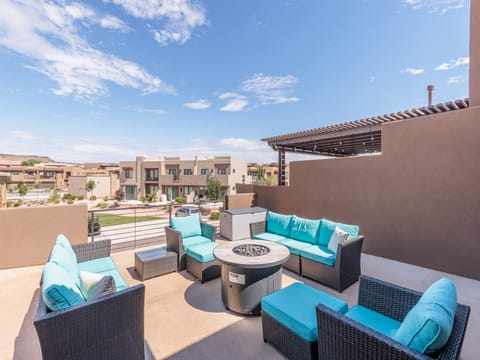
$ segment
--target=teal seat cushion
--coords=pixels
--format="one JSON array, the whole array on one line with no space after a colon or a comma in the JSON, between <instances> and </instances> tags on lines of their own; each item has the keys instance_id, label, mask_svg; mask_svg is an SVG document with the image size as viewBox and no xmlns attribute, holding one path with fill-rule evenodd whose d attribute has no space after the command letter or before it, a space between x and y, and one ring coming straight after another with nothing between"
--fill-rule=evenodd
<instances>
[{"instance_id":1,"label":"teal seat cushion","mask_svg":"<svg viewBox=\"0 0 480 360\"><path fill-rule=\"evenodd\" d=\"M45 303L50 310L55 311L68 308L75 305L86 302L80 290L71 275L62 267L53 262L48 262L44 267L42 277L42 297Z\"/></svg>"},{"instance_id":2,"label":"teal seat cushion","mask_svg":"<svg viewBox=\"0 0 480 360\"><path fill-rule=\"evenodd\" d=\"M74 282L79 286L79 269L77 264L75 260L68 251L63 246L59 244L55 244L51 251L50 256L49 262L55 263L66 271L71 277Z\"/></svg>"},{"instance_id":3,"label":"teal seat cushion","mask_svg":"<svg viewBox=\"0 0 480 360\"><path fill-rule=\"evenodd\" d=\"M205 237L201 236L193 236L186 238L182 239L183 245L184 250L185 250L190 247L193 246L203 243L207 243L212 242L211 240Z\"/></svg>"},{"instance_id":4,"label":"teal seat cushion","mask_svg":"<svg viewBox=\"0 0 480 360\"><path fill-rule=\"evenodd\" d=\"M275 234L267 232L259 234L258 234L254 236L254 240L263 240L275 242L284 241L282 240L288 239L284 236Z\"/></svg>"},{"instance_id":5,"label":"teal seat cushion","mask_svg":"<svg viewBox=\"0 0 480 360\"><path fill-rule=\"evenodd\" d=\"M306 242L313 244L317 243L318 239L318 235L320 226L320 220L314 220L298 217L294 215L291 221L291 225L290 238Z\"/></svg>"},{"instance_id":6,"label":"teal seat cushion","mask_svg":"<svg viewBox=\"0 0 480 360\"><path fill-rule=\"evenodd\" d=\"M287 215L279 214L268 210L267 217L267 232L272 233L283 236L288 237L290 236L291 223L292 215Z\"/></svg>"},{"instance_id":7,"label":"teal seat cushion","mask_svg":"<svg viewBox=\"0 0 480 360\"><path fill-rule=\"evenodd\" d=\"M99 273L110 270L115 270L117 269L115 264L112 258L110 257L103 257L101 258L95 259L83 262L78 263L78 267L80 271L85 271L95 273Z\"/></svg>"},{"instance_id":8,"label":"teal seat cushion","mask_svg":"<svg viewBox=\"0 0 480 360\"><path fill-rule=\"evenodd\" d=\"M320 227L318 243L323 246L327 247L336 226L338 226L342 230L349 233L349 239L354 239L358 237L359 227L355 225L351 225L339 223L334 222L327 219L320 219Z\"/></svg>"},{"instance_id":9,"label":"teal seat cushion","mask_svg":"<svg viewBox=\"0 0 480 360\"><path fill-rule=\"evenodd\" d=\"M198 214L182 217L175 217L171 218L171 227L176 230L182 232L182 238L187 238L193 236L197 236L202 235L200 221L200 215Z\"/></svg>"},{"instance_id":10,"label":"teal seat cushion","mask_svg":"<svg viewBox=\"0 0 480 360\"><path fill-rule=\"evenodd\" d=\"M310 246L312 244L305 242L289 238L277 242L285 246L289 249L291 253L296 255L300 255L301 250Z\"/></svg>"},{"instance_id":11,"label":"teal seat cushion","mask_svg":"<svg viewBox=\"0 0 480 360\"><path fill-rule=\"evenodd\" d=\"M112 269L99 272L97 273L106 276L112 276L115 282L116 290L119 291L128 288L128 286L119 271L115 268L116 269Z\"/></svg>"},{"instance_id":12,"label":"teal seat cushion","mask_svg":"<svg viewBox=\"0 0 480 360\"><path fill-rule=\"evenodd\" d=\"M429 354L433 354L442 348L447 342L452 330L457 303L457 297L455 285L451 279L446 278L442 278L430 286L421 297L419 301L407 314L396 334L394 339L407 346L422 353Z\"/></svg>"},{"instance_id":13,"label":"teal seat cushion","mask_svg":"<svg viewBox=\"0 0 480 360\"><path fill-rule=\"evenodd\" d=\"M65 235L61 234L59 234L56 239L55 245L56 244L57 244L63 247L70 255L75 262L76 264L77 262L77 258L75 253L68 239Z\"/></svg>"},{"instance_id":14,"label":"teal seat cushion","mask_svg":"<svg viewBox=\"0 0 480 360\"><path fill-rule=\"evenodd\" d=\"M345 315L348 317L388 337L393 338L401 324L400 322L393 319L382 314L360 305L354 305Z\"/></svg>"},{"instance_id":15,"label":"teal seat cushion","mask_svg":"<svg viewBox=\"0 0 480 360\"><path fill-rule=\"evenodd\" d=\"M348 309L348 305L345 301L298 282L287 287L263 297L261 303L262 312L263 311L283 325L288 328L307 341L312 342L318 340L316 313L316 305L320 303L338 312L345 313Z\"/></svg>"},{"instance_id":16,"label":"teal seat cushion","mask_svg":"<svg viewBox=\"0 0 480 360\"><path fill-rule=\"evenodd\" d=\"M335 266L336 253L324 246L316 245L311 245L300 250L300 256L307 259L322 263L329 266Z\"/></svg>"},{"instance_id":17,"label":"teal seat cushion","mask_svg":"<svg viewBox=\"0 0 480 360\"><path fill-rule=\"evenodd\" d=\"M199 262L204 263L209 262L215 260L213 253L214 248L219 245L218 244L214 242L210 242L208 243L203 243L193 246L192 246L185 250L186 254Z\"/></svg>"}]
</instances>

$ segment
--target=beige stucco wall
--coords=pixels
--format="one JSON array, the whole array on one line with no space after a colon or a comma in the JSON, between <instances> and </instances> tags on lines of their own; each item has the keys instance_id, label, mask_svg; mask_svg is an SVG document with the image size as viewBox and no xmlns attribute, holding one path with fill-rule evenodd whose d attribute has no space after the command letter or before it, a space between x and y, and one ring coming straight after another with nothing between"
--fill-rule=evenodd
<instances>
[{"instance_id":1,"label":"beige stucco wall","mask_svg":"<svg viewBox=\"0 0 480 360\"><path fill-rule=\"evenodd\" d=\"M58 205L29 208L10 208L0 209L0 269L37 265L45 263L58 234L62 233L67 236L72 244L87 242L87 205Z\"/></svg>"},{"instance_id":2,"label":"beige stucco wall","mask_svg":"<svg viewBox=\"0 0 480 360\"><path fill-rule=\"evenodd\" d=\"M367 253L479 279L478 255L480 251L480 167L478 161L480 150L480 107L448 113L427 116L412 120L397 121L384 126L382 130L382 155L373 156L292 162L290 166L290 187L244 186L238 185L238 192L256 192L256 205L284 213L291 213L306 217L315 218L325 217L342 222L358 224L365 237L364 250Z\"/></svg>"}]
</instances>

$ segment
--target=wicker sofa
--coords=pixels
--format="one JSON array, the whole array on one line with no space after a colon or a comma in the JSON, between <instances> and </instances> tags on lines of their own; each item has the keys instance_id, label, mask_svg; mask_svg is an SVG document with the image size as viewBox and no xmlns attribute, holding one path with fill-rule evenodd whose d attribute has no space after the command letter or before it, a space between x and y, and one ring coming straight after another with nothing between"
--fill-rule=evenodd
<instances>
[{"instance_id":1,"label":"wicker sofa","mask_svg":"<svg viewBox=\"0 0 480 360\"><path fill-rule=\"evenodd\" d=\"M442 348L432 355L427 355L414 350L391 338L345 315L319 304L316 308L318 336L318 355L320 359L341 360L402 359L420 359L424 360L437 359L459 359L471 307L457 303L453 319L453 327L447 342ZM360 278L358 304L370 311L381 314L400 322L404 321L407 314L420 300L422 293L408 289L363 275Z\"/></svg>"},{"instance_id":2,"label":"wicker sofa","mask_svg":"<svg viewBox=\"0 0 480 360\"><path fill-rule=\"evenodd\" d=\"M358 235L358 226L338 223L325 219L314 220L301 218L294 215L284 215L268 211L266 221L250 223L250 234L252 239L265 240L277 242L288 247L291 253L289 260L282 266L298 274L324 284L340 292L357 281L361 272L360 267L361 252L364 236ZM328 248L328 242L333 231L337 226L349 234L349 240L339 242L335 252Z\"/></svg>"},{"instance_id":3,"label":"wicker sofa","mask_svg":"<svg viewBox=\"0 0 480 360\"><path fill-rule=\"evenodd\" d=\"M111 244L110 240L105 240L71 246L76 256L78 268L94 272L105 273L114 278L117 283L117 290L113 293L54 311L50 310L45 301L43 295L46 286L45 269L42 277L41 290L34 320L34 325L36 329L41 347L43 359L144 359L144 306L145 288L143 284L127 287L116 268L111 268L112 261L110 257ZM108 271L105 264L110 264Z\"/></svg>"}]
</instances>

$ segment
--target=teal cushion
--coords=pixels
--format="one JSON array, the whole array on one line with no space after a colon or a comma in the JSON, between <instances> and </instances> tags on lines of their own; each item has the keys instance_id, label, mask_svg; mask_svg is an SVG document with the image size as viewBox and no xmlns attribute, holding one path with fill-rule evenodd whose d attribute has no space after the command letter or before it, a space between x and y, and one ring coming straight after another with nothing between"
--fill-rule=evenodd
<instances>
[{"instance_id":1,"label":"teal cushion","mask_svg":"<svg viewBox=\"0 0 480 360\"><path fill-rule=\"evenodd\" d=\"M318 245L311 245L307 247L300 250L300 255L301 257L325 264L333 267L335 264L336 254L332 251L326 247Z\"/></svg>"},{"instance_id":2,"label":"teal cushion","mask_svg":"<svg viewBox=\"0 0 480 360\"><path fill-rule=\"evenodd\" d=\"M292 216L290 238L314 244L317 243L319 229L320 227L320 220L315 220L300 218L302 217Z\"/></svg>"},{"instance_id":3,"label":"teal cushion","mask_svg":"<svg viewBox=\"0 0 480 360\"><path fill-rule=\"evenodd\" d=\"M218 244L214 242L210 242L208 243L204 243L189 247L189 248L185 250L186 254L199 262L204 263L209 262L215 260L213 253L214 248L219 245Z\"/></svg>"},{"instance_id":4,"label":"teal cushion","mask_svg":"<svg viewBox=\"0 0 480 360\"><path fill-rule=\"evenodd\" d=\"M304 339L310 342L318 340L316 313L316 305L320 303L332 309L341 313L345 313L348 309L348 305L345 301L298 282L266 296L262 298L261 307L264 312Z\"/></svg>"},{"instance_id":5,"label":"teal cushion","mask_svg":"<svg viewBox=\"0 0 480 360\"><path fill-rule=\"evenodd\" d=\"M112 276L115 282L116 290L119 291L128 288L128 286L119 271L115 268L115 269L106 270L98 273L105 276Z\"/></svg>"},{"instance_id":6,"label":"teal cushion","mask_svg":"<svg viewBox=\"0 0 480 360\"><path fill-rule=\"evenodd\" d=\"M276 234L288 237L290 236L291 221L292 215L287 215L279 214L268 210L267 217L267 232Z\"/></svg>"},{"instance_id":7,"label":"teal cushion","mask_svg":"<svg viewBox=\"0 0 480 360\"><path fill-rule=\"evenodd\" d=\"M203 243L208 243L212 242L211 240L205 237L201 236L193 236L186 238L182 239L183 245L184 250L185 250L190 247L193 246Z\"/></svg>"},{"instance_id":8,"label":"teal cushion","mask_svg":"<svg viewBox=\"0 0 480 360\"><path fill-rule=\"evenodd\" d=\"M68 308L75 305L86 302L80 290L70 274L62 267L53 262L48 262L44 267L42 277L42 297L45 303L50 310L55 311Z\"/></svg>"},{"instance_id":9,"label":"teal cushion","mask_svg":"<svg viewBox=\"0 0 480 360\"><path fill-rule=\"evenodd\" d=\"M115 270L117 269L115 264L112 258L110 257L101 257L103 258L99 258L79 263L78 267L80 271L85 271L94 273L98 273L114 269Z\"/></svg>"},{"instance_id":10,"label":"teal cushion","mask_svg":"<svg viewBox=\"0 0 480 360\"><path fill-rule=\"evenodd\" d=\"M287 239L277 242L285 246L289 249L291 253L296 255L300 255L301 250L310 246L311 246L311 244L306 242L300 241L293 239L287 238Z\"/></svg>"},{"instance_id":11,"label":"teal cushion","mask_svg":"<svg viewBox=\"0 0 480 360\"><path fill-rule=\"evenodd\" d=\"M284 236L266 232L264 233L258 234L254 236L254 240L263 240L275 242L284 241L282 240L288 239Z\"/></svg>"},{"instance_id":12,"label":"teal cushion","mask_svg":"<svg viewBox=\"0 0 480 360\"><path fill-rule=\"evenodd\" d=\"M349 239L351 240L357 238L359 231L359 227L355 225L350 225L346 224L338 223L325 219L321 219L320 224L319 238L318 243L323 246L327 246L334 231L336 226L337 226L342 230L349 233Z\"/></svg>"},{"instance_id":13,"label":"teal cushion","mask_svg":"<svg viewBox=\"0 0 480 360\"><path fill-rule=\"evenodd\" d=\"M345 315L348 317L388 337L393 338L401 324L400 322L393 319L382 314L360 305L354 305Z\"/></svg>"},{"instance_id":14,"label":"teal cushion","mask_svg":"<svg viewBox=\"0 0 480 360\"><path fill-rule=\"evenodd\" d=\"M409 311L396 334L394 339L407 346L422 353L430 354L434 353L443 347L446 343L451 333L453 325L457 302L457 298L456 289L453 281L447 278L442 278L430 286L421 297L418 303Z\"/></svg>"},{"instance_id":15,"label":"teal cushion","mask_svg":"<svg viewBox=\"0 0 480 360\"><path fill-rule=\"evenodd\" d=\"M56 244L61 245L70 255L75 262L76 263L78 262L77 259L76 255L68 239L65 235L61 234L59 234L56 239L55 245Z\"/></svg>"},{"instance_id":16,"label":"teal cushion","mask_svg":"<svg viewBox=\"0 0 480 360\"><path fill-rule=\"evenodd\" d=\"M182 238L187 238L193 236L197 236L202 235L200 221L200 214L193 215L184 217L175 217L171 218L171 227L176 230L182 232Z\"/></svg>"},{"instance_id":17,"label":"teal cushion","mask_svg":"<svg viewBox=\"0 0 480 360\"><path fill-rule=\"evenodd\" d=\"M54 263L63 268L71 277L74 282L78 285L79 283L79 269L77 264L70 254L62 245L56 244L51 250L49 262Z\"/></svg>"}]
</instances>

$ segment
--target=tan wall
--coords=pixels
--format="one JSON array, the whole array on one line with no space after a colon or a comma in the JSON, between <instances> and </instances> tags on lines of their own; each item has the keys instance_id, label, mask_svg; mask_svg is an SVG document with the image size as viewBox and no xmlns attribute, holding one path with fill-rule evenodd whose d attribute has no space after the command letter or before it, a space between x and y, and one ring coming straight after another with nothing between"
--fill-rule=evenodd
<instances>
[{"instance_id":1,"label":"tan wall","mask_svg":"<svg viewBox=\"0 0 480 360\"><path fill-rule=\"evenodd\" d=\"M235 194L227 195L225 196L224 205L225 210L231 210L236 209L249 208L255 205L255 194L253 193L244 193L240 194Z\"/></svg>"},{"instance_id":2,"label":"tan wall","mask_svg":"<svg viewBox=\"0 0 480 360\"><path fill-rule=\"evenodd\" d=\"M480 280L480 267L477 262L480 251L480 166L478 160L480 149L480 107L385 124L382 130L383 155L294 162L290 163L290 187L277 187L237 185L238 192L256 192L256 205L284 213L293 213L303 217L318 218L323 217L360 226L361 233L365 235L364 252L413 264L474 278Z\"/></svg>"},{"instance_id":3,"label":"tan wall","mask_svg":"<svg viewBox=\"0 0 480 360\"><path fill-rule=\"evenodd\" d=\"M45 263L58 234L62 233L67 236L72 244L87 242L87 205L60 205L58 206L50 206L30 208L10 208L0 209L0 269L37 265Z\"/></svg>"}]
</instances>

